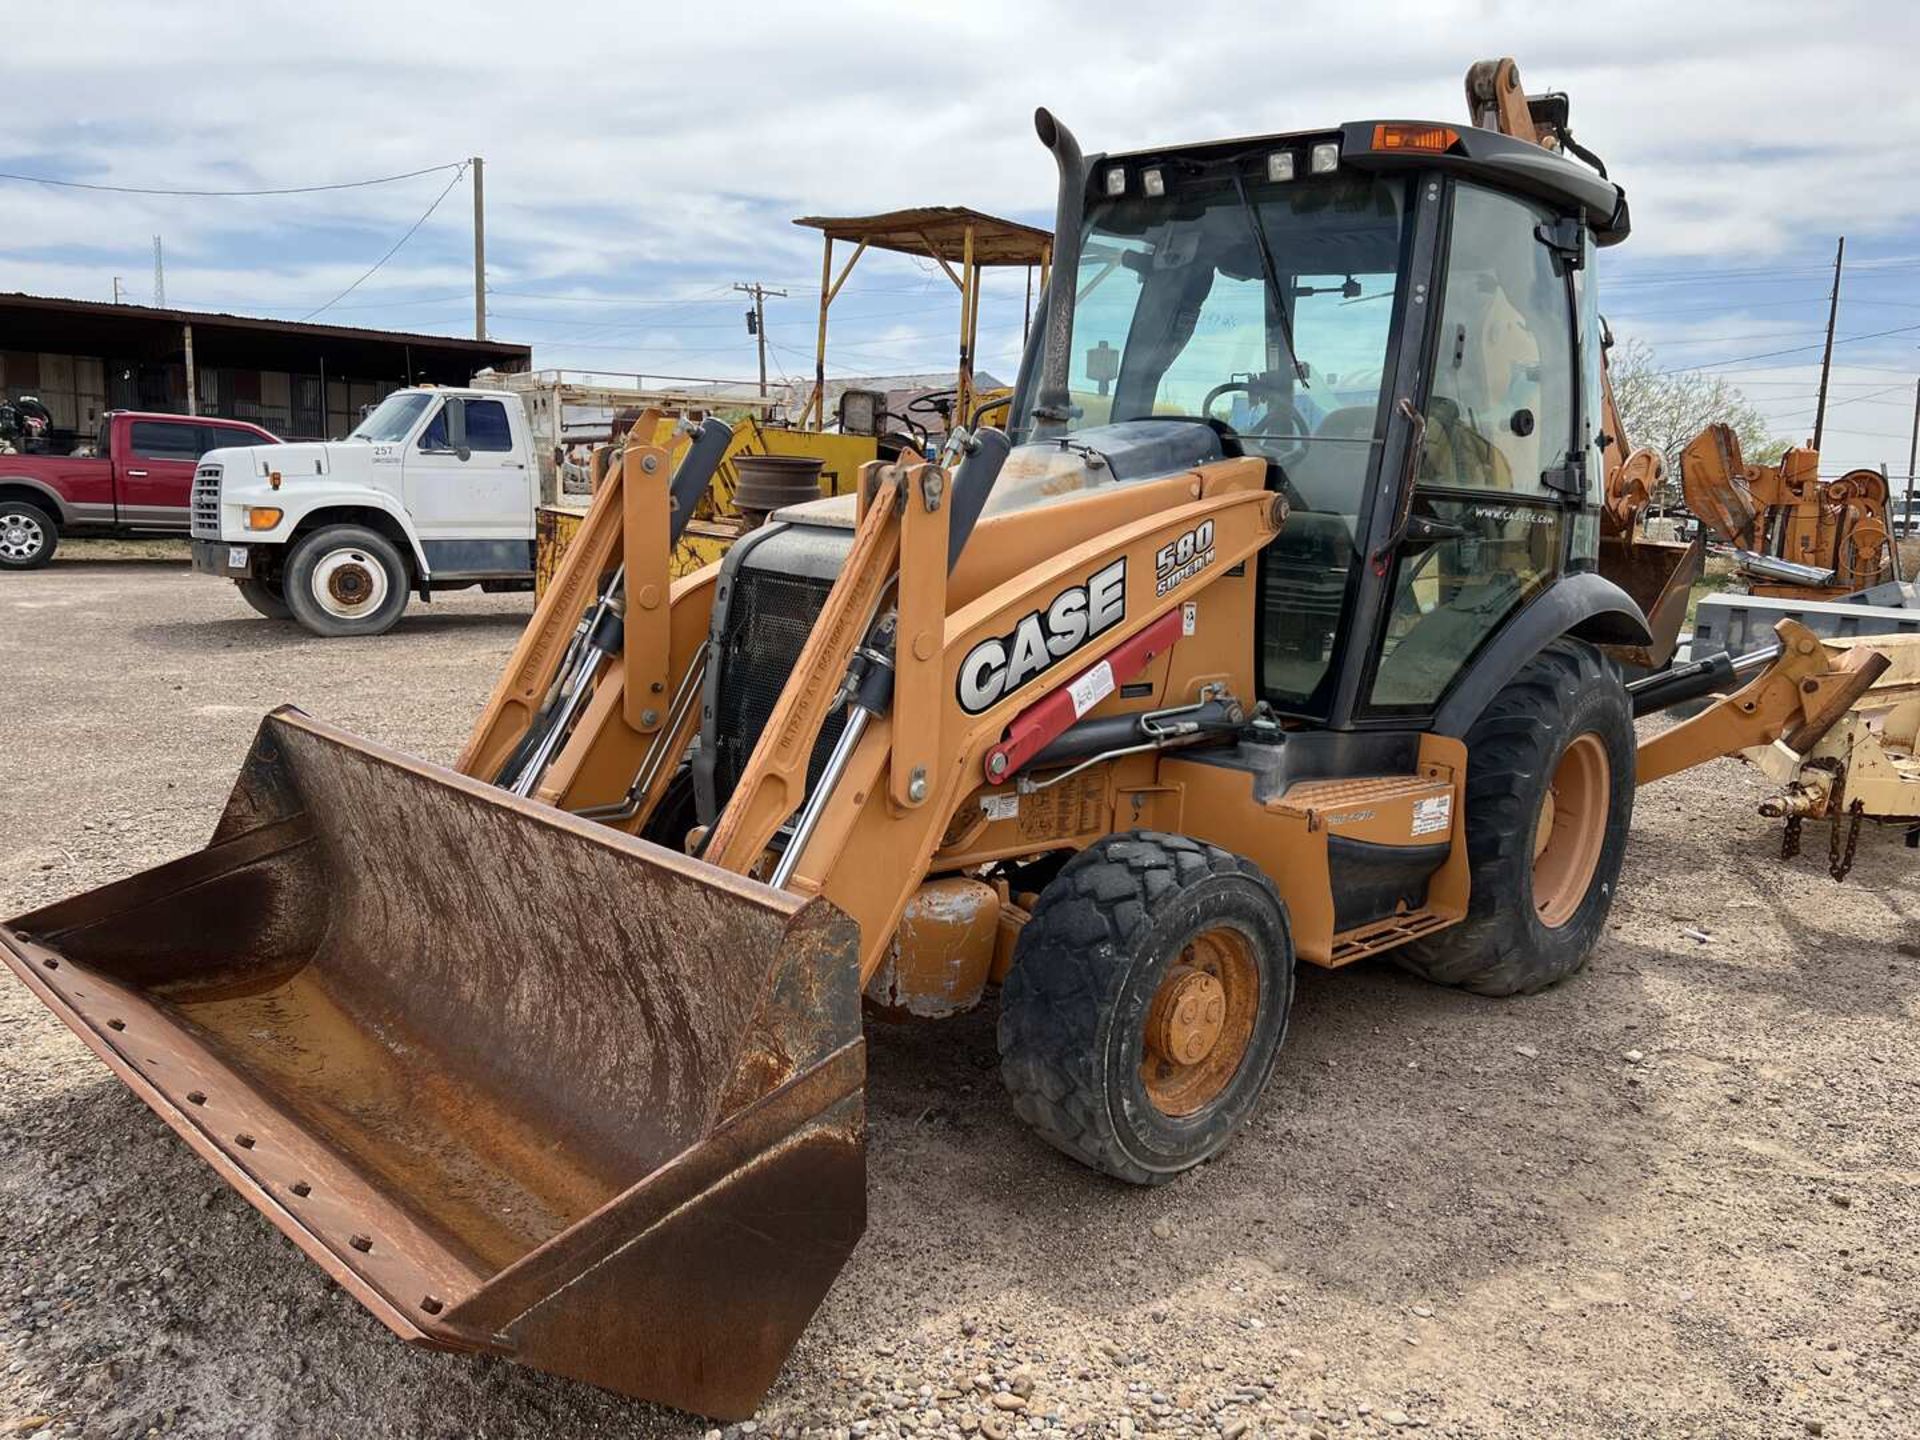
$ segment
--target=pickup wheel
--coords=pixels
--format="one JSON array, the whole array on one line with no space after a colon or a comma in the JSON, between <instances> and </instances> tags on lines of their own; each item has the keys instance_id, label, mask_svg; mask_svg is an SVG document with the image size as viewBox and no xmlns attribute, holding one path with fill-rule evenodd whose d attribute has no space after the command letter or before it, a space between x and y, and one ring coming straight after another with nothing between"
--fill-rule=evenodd
<instances>
[{"instance_id":1,"label":"pickup wheel","mask_svg":"<svg viewBox=\"0 0 1920 1440\"><path fill-rule=\"evenodd\" d=\"M28 570L42 567L52 559L58 544L58 529L55 520L41 506L21 500L0 499L0 569Z\"/></svg>"},{"instance_id":2,"label":"pickup wheel","mask_svg":"<svg viewBox=\"0 0 1920 1440\"><path fill-rule=\"evenodd\" d=\"M392 628L405 608L408 596L409 571L398 549L382 535L361 526L341 525L320 529L302 539L292 550L283 576L283 594L294 618L313 634L329 638L379 635Z\"/></svg>"},{"instance_id":3,"label":"pickup wheel","mask_svg":"<svg viewBox=\"0 0 1920 1440\"><path fill-rule=\"evenodd\" d=\"M291 618L292 612L287 602L280 582L257 579L241 579L235 581L236 588L245 602L260 615L273 620L285 620Z\"/></svg>"}]
</instances>

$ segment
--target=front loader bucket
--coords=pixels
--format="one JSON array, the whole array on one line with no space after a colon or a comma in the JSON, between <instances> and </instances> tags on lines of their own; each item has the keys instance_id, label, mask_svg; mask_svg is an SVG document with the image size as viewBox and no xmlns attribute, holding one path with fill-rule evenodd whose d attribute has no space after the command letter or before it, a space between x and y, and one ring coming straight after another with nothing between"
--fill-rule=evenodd
<instances>
[{"instance_id":1,"label":"front loader bucket","mask_svg":"<svg viewBox=\"0 0 1920 1440\"><path fill-rule=\"evenodd\" d=\"M400 1337L430 1346L495 1352L541 1369L725 1419L751 1415L865 1226L862 1049L854 925L842 914L346 735L290 709L268 716L207 849L0 926L0 954L20 979L233 1186Z\"/></svg>"}]
</instances>

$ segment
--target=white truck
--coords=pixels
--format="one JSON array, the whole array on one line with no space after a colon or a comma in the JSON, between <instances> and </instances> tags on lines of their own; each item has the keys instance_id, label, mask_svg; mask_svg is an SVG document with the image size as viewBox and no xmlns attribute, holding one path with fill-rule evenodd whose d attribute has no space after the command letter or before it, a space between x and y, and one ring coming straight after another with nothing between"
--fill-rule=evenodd
<instances>
[{"instance_id":1,"label":"white truck","mask_svg":"<svg viewBox=\"0 0 1920 1440\"><path fill-rule=\"evenodd\" d=\"M495 389L413 387L391 393L342 441L213 450L202 457L195 472L190 529L195 570L233 580L251 607L272 618L292 618L321 637L378 635L395 625L410 595L477 586L492 590L532 589L535 569L535 511L541 497L542 468L521 398Z\"/></svg>"}]
</instances>

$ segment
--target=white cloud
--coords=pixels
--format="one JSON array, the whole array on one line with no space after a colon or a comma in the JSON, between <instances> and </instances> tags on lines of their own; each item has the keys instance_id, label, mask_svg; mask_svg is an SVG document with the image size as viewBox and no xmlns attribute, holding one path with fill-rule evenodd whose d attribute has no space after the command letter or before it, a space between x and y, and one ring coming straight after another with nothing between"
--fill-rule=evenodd
<instances>
[{"instance_id":1,"label":"white cloud","mask_svg":"<svg viewBox=\"0 0 1920 1440\"><path fill-rule=\"evenodd\" d=\"M9 26L9 121L0 167L128 184L234 187L353 179L485 155L491 284L502 291L656 297L756 277L797 289L772 315L781 344L810 350L818 243L786 223L790 215L948 202L1041 218L1050 206L1052 169L1030 130L1034 105L1050 106L1094 149L1311 127L1371 116L1460 117L1463 69L1480 56L1515 53L1530 87L1569 90L1576 135L1603 155L1632 198L1637 233L1613 266L1767 263L1844 232L1865 242L1920 229L1920 103L1909 81L1920 21L1909 4L1759 0L1736 8L1647 1L1572 8L1491 0L1355 3L1317 10L1198 0L1183 5L992 0L944 8L877 3L662 8L591 0L545 11L495 2L452 7L358 0L323 6L89 0L76 6L16 5ZM144 294L149 236L165 234L174 299L295 315L343 287L419 215L442 181L426 176L403 185L273 200L177 201L1 186L0 285L103 296L115 272ZM663 353L705 352L705 364L743 373L753 353L744 330L657 331L630 309L601 350L587 350L580 306L499 296L503 335L544 337L539 359L636 365ZM464 284L465 187L356 301L441 295ZM949 343L899 338L951 329L938 288L907 326L850 323L849 350L918 366L948 363ZM880 312L920 275L878 261L848 288L849 313ZM359 322L460 327L462 307L454 301L341 312ZM1018 282L1002 282L982 346L1002 368L1018 336ZM1696 335L1793 328L1700 317Z\"/></svg>"}]
</instances>

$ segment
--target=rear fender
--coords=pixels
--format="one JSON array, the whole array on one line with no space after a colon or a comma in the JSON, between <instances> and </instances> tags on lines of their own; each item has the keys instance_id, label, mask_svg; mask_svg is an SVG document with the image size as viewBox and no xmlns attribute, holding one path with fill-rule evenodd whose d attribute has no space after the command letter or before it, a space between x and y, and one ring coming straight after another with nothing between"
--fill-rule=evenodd
<instances>
[{"instance_id":1,"label":"rear fender","mask_svg":"<svg viewBox=\"0 0 1920 1440\"><path fill-rule=\"evenodd\" d=\"M55 518L63 527L74 523L71 509L60 494L44 482L24 476L0 474L0 497L15 494L30 498L52 512Z\"/></svg>"},{"instance_id":2,"label":"rear fender","mask_svg":"<svg viewBox=\"0 0 1920 1440\"><path fill-rule=\"evenodd\" d=\"M1547 645L1565 636L1604 646L1651 646L1655 640L1645 615L1622 587L1593 572L1584 572L1560 577L1487 643L1456 681L1436 713L1432 730L1441 735L1461 737L1504 686Z\"/></svg>"}]
</instances>

